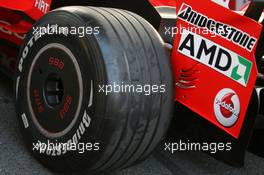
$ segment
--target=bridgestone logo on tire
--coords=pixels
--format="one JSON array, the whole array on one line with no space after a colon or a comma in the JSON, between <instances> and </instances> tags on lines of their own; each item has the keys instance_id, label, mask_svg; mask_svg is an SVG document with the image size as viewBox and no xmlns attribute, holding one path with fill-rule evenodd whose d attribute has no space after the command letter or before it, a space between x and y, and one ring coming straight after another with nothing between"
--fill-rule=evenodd
<instances>
[{"instance_id":1,"label":"bridgestone logo on tire","mask_svg":"<svg viewBox=\"0 0 264 175\"><path fill-rule=\"evenodd\" d=\"M240 102L239 98L235 92L231 89L227 88L226 89L222 89L216 96L214 102L214 111L216 118L220 124L226 127L232 127L237 121L239 117L240 113Z\"/></svg>"}]
</instances>

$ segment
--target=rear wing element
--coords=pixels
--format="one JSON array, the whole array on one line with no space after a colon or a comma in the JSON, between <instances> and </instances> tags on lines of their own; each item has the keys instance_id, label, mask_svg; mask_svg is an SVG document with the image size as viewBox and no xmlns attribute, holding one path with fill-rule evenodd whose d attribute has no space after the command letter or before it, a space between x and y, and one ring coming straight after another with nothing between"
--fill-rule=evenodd
<instances>
[{"instance_id":1,"label":"rear wing element","mask_svg":"<svg viewBox=\"0 0 264 175\"><path fill-rule=\"evenodd\" d=\"M176 80L176 100L188 107L218 127L238 139L244 120L250 99L254 88L257 75L257 66L255 60L255 52L262 28L260 24L250 19L218 5L207 0L197 2L190 0L179 0L177 4L177 12L178 16L177 21L177 27L181 33L176 36L173 53L174 57L173 62Z\"/></svg>"},{"instance_id":2,"label":"rear wing element","mask_svg":"<svg viewBox=\"0 0 264 175\"><path fill-rule=\"evenodd\" d=\"M255 54L262 28L261 24L247 17L238 14L209 0L198 1L188 0L178 0L176 8L177 18L177 26L178 32L175 38L173 50L172 63L174 72L176 91L176 100L196 114L195 116L204 120L215 126L199 129L205 131L203 135L206 140L216 141L233 141L233 149L229 152L221 153L220 157L225 157L231 159L236 155L243 157L253 126L252 121L255 116L248 112L253 109L250 104L258 72L255 58ZM189 123L195 127L200 127L198 123ZM211 132L215 128L219 130Z\"/></svg>"}]
</instances>

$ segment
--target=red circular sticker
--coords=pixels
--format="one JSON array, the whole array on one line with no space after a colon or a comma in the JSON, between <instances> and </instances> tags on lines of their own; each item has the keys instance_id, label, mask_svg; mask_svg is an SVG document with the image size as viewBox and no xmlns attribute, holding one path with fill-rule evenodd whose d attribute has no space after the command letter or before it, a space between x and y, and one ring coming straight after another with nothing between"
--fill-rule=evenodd
<instances>
[{"instance_id":1,"label":"red circular sticker","mask_svg":"<svg viewBox=\"0 0 264 175\"><path fill-rule=\"evenodd\" d=\"M214 102L214 111L216 118L220 124L226 127L230 127L234 125L237 121L239 117L240 111L240 101L238 96L232 89L226 88L224 89L222 89L216 96Z\"/></svg>"}]
</instances>

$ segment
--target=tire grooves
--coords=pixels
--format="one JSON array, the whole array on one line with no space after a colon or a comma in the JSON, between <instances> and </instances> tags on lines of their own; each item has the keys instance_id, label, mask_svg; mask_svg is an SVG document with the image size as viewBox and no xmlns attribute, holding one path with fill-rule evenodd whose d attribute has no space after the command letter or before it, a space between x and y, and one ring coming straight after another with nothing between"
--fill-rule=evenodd
<instances>
[{"instance_id":1,"label":"tire grooves","mask_svg":"<svg viewBox=\"0 0 264 175\"><path fill-rule=\"evenodd\" d=\"M149 118L147 117L145 127L144 128L143 135L140 140L137 144L136 149L130 146L135 142L135 141L138 142L135 140L135 136L142 133L135 132L131 141L127 147L125 151L124 154L120 155L117 161L113 164L111 165L115 167L108 167L111 169L116 169L114 168L122 166L117 164L123 164L122 160L123 160L126 155L127 157L127 153L126 151L131 151L131 149L134 149L132 154L131 155L127 160L129 160L141 145L143 139L144 139L146 133L147 127L148 129ZM145 44L142 39L138 32L131 22L121 13L114 9L107 9L109 10L104 9L108 12L119 21L119 22L128 35L129 36L130 34L122 22L118 19L116 14L112 14L115 13L116 13L124 18L125 18L126 22L130 24L130 27L134 29L135 32L134 35L137 35L141 42L144 47L144 54L145 56L147 52L146 51ZM144 63L147 65L147 69L149 69L145 72L149 72L146 76L150 77L150 84L152 84L152 79L151 77L149 65L147 63L146 59L144 59ZM147 111L149 117L150 110L148 109L149 110L143 111L145 112ZM150 108L153 105L148 105L148 108ZM143 96L144 101L148 100L147 99L146 100ZM151 102L153 100L150 100L150 104ZM132 40L131 37L130 35L130 39ZM140 124L138 121L138 125ZM144 65L143 68L145 68ZM151 96L150 96L151 98L153 97ZM149 100L148 101L149 103Z\"/></svg>"},{"instance_id":2,"label":"tire grooves","mask_svg":"<svg viewBox=\"0 0 264 175\"><path fill-rule=\"evenodd\" d=\"M107 163L107 160L111 159L111 157L114 153L110 153L108 157L106 158L103 159L105 160L99 160L93 168L96 169L100 169L103 164L105 164L106 161ZM101 13L97 10L98 8L97 9L92 7L90 7L88 8L96 12L102 16L109 24L109 25L113 26L112 25L108 19ZM113 28L115 27L112 27L116 35L120 42L121 40L122 42L121 37L120 39L115 29ZM117 144L115 150L114 148L114 152L118 149L118 145L120 144L121 140L120 138ZM128 117L126 120L126 123L124 127L123 126L123 130L125 129L128 123ZM121 138L122 138L124 133L123 131L120 137ZM131 83L131 78L130 81ZM121 41L120 43L122 43ZM102 163L103 161L104 163ZM129 111L128 112L129 114Z\"/></svg>"},{"instance_id":3,"label":"tire grooves","mask_svg":"<svg viewBox=\"0 0 264 175\"><path fill-rule=\"evenodd\" d=\"M129 117L127 117L126 120L126 126L124 127L121 135L117 145L113 152L109 157L110 158L106 158L108 159L104 161L101 161L105 163L101 163L101 162L96 165L96 168L100 169L104 169L103 166L108 163L112 161L111 159L115 156L115 154L118 150L120 148L120 144L121 144L125 135L127 126L128 126ZM105 18L112 27L112 28L116 34L116 35L120 42L123 46L127 46L125 44L120 37L116 29L112 23L110 21L105 15L102 11L104 11L103 9L99 8L92 8L92 7L89 9L94 9L92 10L96 11ZM128 115L126 116L129 116L129 112L131 111L128 111ZM130 82L131 84L131 79ZM125 50L124 48L123 50ZM141 78L142 80L142 77ZM139 121L139 118L138 119Z\"/></svg>"},{"instance_id":4,"label":"tire grooves","mask_svg":"<svg viewBox=\"0 0 264 175\"><path fill-rule=\"evenodd\" d=\"M145 128L144 133L141 140L138 145L136 149L134 150L132 154L129 155L129 158L126 159L126 161L130 161L133 160L134 157L138 150L141 149L143 140L145 139L149 126L150 113L152 106L153 105L149 105L148 115L146 116L148 116L147 120L147 124ZM146 56L147 54L146 44L143 40L140 33L138 31L134 25L124 14L125 13L119 13L121 12L115 9L112 9L117 13L118 13L126 19L131 25L135 31L139 38L142 43L143 43L144 47L144 52ZM151 73L153 72L149 71L150 73L149 72L150 80L151 84L153 84L153 79L151 75ZM120 164L116 166L118 167L116 168L119 168L123 166L124 165L119 165L124 163L122 162L117 162ZM148 70L151 70L150 66L146 60L145 61L148 68ZM150 104L152 101L153 100L150 100ZM151 95L151 99L153 98ZM121 161L123 158L122 156Z\"/></svg>"},{"instance_id":5,"label":"tire grooves","mask_svg":"<svg viewBox=\"0 0 264 175\"><path fill-rule=\"evenodd\" d=\"M107 165L110 164L112 165L116 163L117 162L113 162L115 158L116 154L118 154L118 150L120 150L120 146L123 140L124 139L121 139L116 150L113 153L110 159L111 160L109 160L102 165L101 168L105 170L110 167ZM130 145L133 140L136 133L135 131L134 133L133 133L128 145L125 150L121 156L126 154L126 152ZM123 27L123 24L112 14L105 9L103 8L101 8L99 9L109 14L120 23L120 26ZM130 40L131 43L134 43L131 41L133 41L132 39L128 33L128 31L124 28L123 28L126 33L126 34ZM139 122L139 118L137 121L137 125ZM125 133L125 132L127 128L126 127L125 131L122 132ZM121 43L125 45L125 43L123 42ZM117 31L115 28L114 30L117 32ZM112 26L114 25L112 24L111 24ZM118 38L120 38L119 35ZM136 57L138 58L138 56ZM138 59L136 60L138 61ZM128 126L127 124L126 126Z\"/></svg>"},{"instance_id":6,"label":"tire grooves","mask_svg":"<svg viewBox=\"0 0 264 175\"><path fill-rule=\"evenodd\" d=\"M161 117L161 113L158 114L160 114L155 128L154 133L152 137L152 139L148 146L146 147L145 151L144 151L142 156L139 159L138 157L138 161L140 161L140 159L144 159L149 153L145 153L148 152L150 151L148 150L153 150L148 148L154 146L155 142L157 142L155 136L157 136L158 128L160 128L159 124L160 122ZM148 31L148 30L144 24L139 20L138 19L135 15L129 12L127 13L129 14L140 23L145 30L145 31L150 39L151 39L151 41L153 48L156 48L152 38L147 31ZM159 61L158 56L156 49L154 49L154 50L158 63L160 63L160 59ZM162 79L163 77L161 72L160 74L161 80L161 84L163 83ZM162 106L162 102L163 96L162 97L161 95L160 106ZM161 71L161 69L160 64L158 64ZM123 12L127 12L125 11L123 10ZM128 162L127 164L129 164Z\"/></svg>"}]
</instances>

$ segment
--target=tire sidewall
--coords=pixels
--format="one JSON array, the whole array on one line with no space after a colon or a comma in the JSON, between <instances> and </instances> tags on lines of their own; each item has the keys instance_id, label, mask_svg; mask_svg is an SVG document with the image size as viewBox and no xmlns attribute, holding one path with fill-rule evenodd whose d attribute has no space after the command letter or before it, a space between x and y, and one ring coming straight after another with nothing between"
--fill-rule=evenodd
<instances>
[{"instance_id":1,"label":"tire sidewall","mask_svg":"<svg viewBox=\"0 0 264 175\"><path fill-rule=\"evenodd\" d=\"M93 105L88 108L91 89L90 82L93 81L93 87L96 87L100 80L97 79L95 67L92 61L93 57L101 57L96 53L91 50L98 50L95 39L92 35L81 38L75 35L64 36L62 35L44 35L35 41L34 40L37 34L32 29L25 39L23 46L20 51L19 64L22 68L20 73L18 69L16 76L17 81L15 86L17 87L16 108L19 121L22 127L22 131L28 147L33 154L40 160L53 169L61 168L65 169L65 165L69 164L74 161L75 166L68 166L68 168L78 166L86 162L84 166L89 167L95 162L102 149L103 145L100 141L99 136L97 136L97 132L100 127L100 115L101 117L104 110L102 101L104 97L102 94L98 94L96 88L93 88ZM41 133L34 123L31 116L28 108L27 93L27 84L30 67L32 63L32 58L34 58L38 51L46 45L52 43L58 43L63 45L71 51L75 57L81 72L83 83L83 100L81 104L80 112L75 124L68 133L61 137L57 138L48 138ZM44 143L66 143L74 137L77 133L78 129L83 122L84 114L86 113L92 118L89 127L85 127L85 131L78 140L79 143L89 144L99 144L100 149L95 151L86 151L81 154L77 151L67 151L66 154L54 155L54 153L48 154L37 151L33 151L34 147L33 143L35 144L39 142ZM72 26L77 27L82 23L81 19L70 13L57 13L50 18L50 14L41 19L38 23L35 24L35 28L56 24L63 26ZM26 129L21 118L22 114L25 114L29 125ZM22 59L24 50L28 50L27 56ZM33 40L34 42L30 47L28 43ZM93 159L88 159L93 156ZM64 15L69 15L68 17Z\"/></svg>"}]
</instances>

